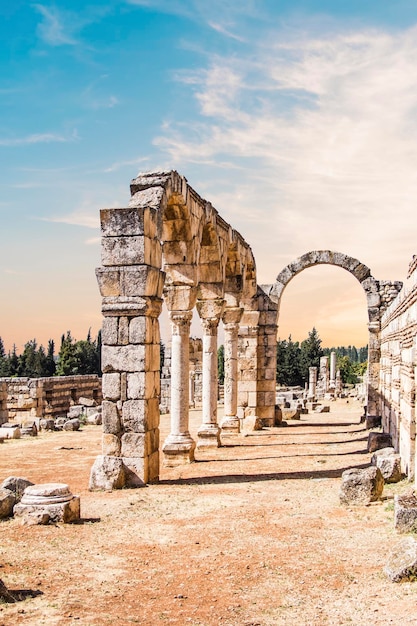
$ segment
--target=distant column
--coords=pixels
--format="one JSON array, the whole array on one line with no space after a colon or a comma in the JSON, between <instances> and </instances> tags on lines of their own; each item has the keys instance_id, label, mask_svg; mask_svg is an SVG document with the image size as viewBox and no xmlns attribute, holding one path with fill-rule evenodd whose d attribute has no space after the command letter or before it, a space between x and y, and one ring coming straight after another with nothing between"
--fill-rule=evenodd
<instances>
[{"instance_id":1,"label":"distant column","mask_svg":"<svg viewBox=\"0 0 417 626\"><path fill-rule=\"evenodd\" d=\"M335 393L336 381L336 352L332 351L330 354L330 377L329 388L330 392Z\"/></svg>"},{"instance_id":2,"label":"distant column","mask_svg":"<svg viewBox=\"0 0 417 626\"><path fill-rule=\"evenodd\" d=\"M238 336L239 324L243 311L241 308L231 308L225 310L223 315L224 333L224 373L225 377L224 384L224 417L221 426L222 431L229 433L239 433L240 429L240 422L237 416L237 396L238 374L237 356L238 348Z\"/></svg>"},{"instance_id":3,"label":"distant column","mask_svg":"<svg viewBox=\"0 0 417 626\"><path fill-rule=\"evenodd\" d=\"M317 376L317 367L309 367L309 379L308 396L308 400L310 401L314 401L315 399L316 394Z\"/></svg>"}]
</instances>

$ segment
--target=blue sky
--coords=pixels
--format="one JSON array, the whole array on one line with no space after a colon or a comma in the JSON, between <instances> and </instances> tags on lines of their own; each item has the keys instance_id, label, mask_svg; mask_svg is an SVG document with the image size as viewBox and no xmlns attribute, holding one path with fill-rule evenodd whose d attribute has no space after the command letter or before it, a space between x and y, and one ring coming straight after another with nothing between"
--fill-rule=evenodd
<instances>
[{"instance_id":1,"label":"blue sky","mask_svg":"<svg viewBox=\"0 0 417 626\"><path fill-rule=\"evenodd\" d=\"M336 249L358 258L370 267L376 279L404 279L415 247L415 207L417 195L417 5L416 1L354 1L156 0L27 2L2 0L0 7L0 156L1 160L0 333L8 347L35 337L43 344L70 328L78 339L101 326L100 300L93 270L99 265L99 208L127 205L130 179L140 171L175 168L251 243L257 262L259 283L271 282L284 266L310 249ZM302 339L314 324L327 342L365 343L366 339L365 299L355 279L338 268L320 268L305 271L286 288L279 334Z\"/></svg>"}]
</instances>

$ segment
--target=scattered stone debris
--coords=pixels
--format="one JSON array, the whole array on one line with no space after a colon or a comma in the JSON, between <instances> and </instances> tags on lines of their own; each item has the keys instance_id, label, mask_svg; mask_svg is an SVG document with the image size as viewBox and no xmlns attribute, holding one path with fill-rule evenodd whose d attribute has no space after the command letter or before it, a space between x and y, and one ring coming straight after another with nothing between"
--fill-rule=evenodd
<instances>
[{"instance_id":1,"label":"scattered stone debris","mask_svg":"<svg viewBox=\"0 0 417 626\"><path fill-rule=\"evenodd\" d=\"M77 418L73 418L68 420L63 424L63 430L68 431L78 431L80 428L80 420Z\"/></svg>"},{"instance_id":2,"label":"scattered stone debris","mask_svg":"<svg viewBox=\"0 0 417 626\"><path fill-rule=\"evenodd\" d=\"M384 485L384 480L381 471L376 466L370 466L363 469L354 468L344 471L342 475L342 481L339 495L341 504L350 505L366 505L379 499L382 493Z\"/></svg>"},{"instance_id":3,"label":"scattered stone debris","mask_svg":"<svg viewBox=\"0 0 417 626\"><path fill-rule=\"evenodd\" d=\"M402 495L395 495L394 500L394 523L395 529L399 532L417 532L417 493L413 490Z\"/></svg>"},{"instance_id":4,"label":"scattered stone debris","mask_svg":"<svg viewBox=\"0 0 417 626\"><path fill-rule=\"evenodd\" d=\"M410 536L403 539L393 548L388 560L388 562L384 569L385 573L392 582L411 581L417 579L417 541L412 537Z\"/></svg>"},{"instance_id":5,"label":"scattered stone debris","mask_svg":"<svg viewBox=\"0 0 417 626\"><path fill-rule=\"evenodd\" d=\"M20 502L26 487L32 486L34 483L25 478L19 477L11 476L6 478L0 486L2 489L6 489L12 492L15 497L16 503Z\"/></svg>"},{"instance_id":6,"label":"scattered stone debris","mask_svg":"<svg viewBox=\"0 0 417 626\"><path fill-rule=\"evenodd\" d=\"M13 512L13 508L16 500L14 494L8 489L0 488L0 519L5 519L12 516Z\"/></svg>"},{"instance_id":7,"label":"scattered stone debris","mask_svg":"<svg viewBox=\"0 0 417 626\"><path fill-rule=\"evenodd\" d=\"M394 483L399 482L402 478L401 463L401 459L400 455L395 453L395 449L392 447L386 447L375 451L371 459L371 463L380 469L386 483Z\"/></svg>"},{"instance_id":8,"label":"scattered stone debris","mask_svg":"<svg viewBox=\"0 0 417 626\"><path fill-rule=\"evenodd\" d=\"M391 435L386 433L378 432L369 432L368 438L367 449L369 453L373 453L377 450L388 447L392 447L392 442Z\"/></svg>"}]
</instances>

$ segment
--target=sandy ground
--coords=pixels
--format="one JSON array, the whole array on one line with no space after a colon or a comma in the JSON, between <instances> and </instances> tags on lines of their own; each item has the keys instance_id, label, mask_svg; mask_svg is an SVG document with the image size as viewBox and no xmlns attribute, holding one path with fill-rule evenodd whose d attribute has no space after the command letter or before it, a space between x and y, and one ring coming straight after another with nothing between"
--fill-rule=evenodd
<instances>
[{"instance_id":1,"label":"sandy ground","mask_svg":"<svg viewBox=\"0 0 417 626\"><path fill-rule=\"evenodd\" d=\"M399 540L393 527L393 494L410 486L405 482L385 488L383 501L367 507L340 507L338 494L342 470L370 463L366 448L367 433L359 422L361 409L354 401L332 403L330 413L306 415L284 428L267 429L246 436L224 437L222 448L198 454L197 462L186 467L161 470L161 483L136 490L123 490L111 493L91 493L87 490L90 467L101 448L101 427L90 426L77 433L42 433L38 438L7 441L0 446L0 480L10 475L24 476L35 482L65 482L81 497L82 523L52 526L22 526L19 520L1 521L0 577L11 590L23 589L42 592L15 604L0 604L0 625L61 625L154 624L254 626L285 625L349 625L417 624L417 583L392 584L382 571L392 544ZM200 412L192 410L191 431L194 436L200 421ZM162 441L169 429L169 417L162 417Z\"/></svg>"}]
</instances>

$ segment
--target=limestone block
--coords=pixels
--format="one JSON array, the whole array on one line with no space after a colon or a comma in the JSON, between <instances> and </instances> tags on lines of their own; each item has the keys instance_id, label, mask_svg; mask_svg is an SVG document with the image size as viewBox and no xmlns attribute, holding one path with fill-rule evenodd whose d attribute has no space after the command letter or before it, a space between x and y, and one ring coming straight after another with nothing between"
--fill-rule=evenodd
<instances>
[{"instance_id":1,"label":"limestone block","mask_svg":"<svg viewBox=\"0 0 417 626\"><path fill-rule=\"evenodd\" d=\"M121 395L121 388L120 373L104 373L102 377L102 386L103 398L106 400L111 400L115 401L120 399Z\"/></svg>"},{"instance_id":2,"label":"limestone block","mask_svg":"<svg viewBox=\"0 0 417 626\"><path fill-rule=\"evenodd\" d=\"M354 468L344 471L342 475L342 481L339 495L341 504L352 505L366 505L379 499L383 491L384 481L383 477L379 469L373 465L363 469Z\"/></svg>"},{"instance_id":3,"label":"limestone block","mask_svg":"<svg viewBox=\"0 0 417 626\"><path fill-rule=\"evenodd\" d=\"M159 384L159 376L157 376L157 372L152 371L148 372L141 372L127 375L127 395L128 399L144 399L159 396L159 392L157 382L157 378Z\"/></svg>"},{"instance_id":4,"label":"limestone block","mask_svg":"<svg viewBox=\"0 0 417 626\"><path fill-rule=\"evenodd\" d=\"M128 267L123 268L121 275L121 295L128 296L133 296L137 295L144 296L155 296L162 297L163 281L160 279L164 276L158 268L145 265L138 266Z\"/></svg>"},{"instance_id":5,"label":"limestone block","mask_svg":"<svg viewBox=\"0 0 417 626\"><path fill-rule=\"evenodd\" d=\"M103 373L109 373L117 371L125 372L145 371L145 345L139 345L113 346L104 345L102 349L102 369Z\"/></svg>"},{"instance_id":6,"label":"limestone block","mask_svg":"<svg viewBox=\"0 0 417 626\"><path fill-rule=\"evenodd\" d=\"M0 429L0 438L9 439L19 439L21 435L21 429L17 426L13 428L6 427L4 423L3 425Z\"/></svg>"},{"instance_id":7,"label":"limestone block","mask_svg":"<svg viewBox=\"0 0 417 626\"><path fill-rule=\"evenodd\" d=\"M395 529L399 532L417 532L417 495L415 491L410 492L402 495L394 495L394 523Z\"/></svg>"},{"instance_id":8,"label":"limestone block","mask_svg":"<svg viewBox=\"0 0 417 626\"><path fill-rule=\"evenodd\" d=\"M125 236L144 235L144 211L137 208L119 208L117 209L104 209L100 211L101 231L103 237L112 237L112 238Z\"/></svg>"},{"instance_id":9,"label":"limestone block","mask_svg":"<svg viewBox=\"0 0 417 626\"><path fill-rule=\"evenodd\" d=\"M385 483L393 483L398 482L402 479L401 462L401 456L395 453L394 447L387 447L375 451L371 459L372 464L379 468L384 478Z\"/></svg>"},{"instance_id":10,"label":"limestone block","mask_svg":"<svg viewBox=\"0 0 417 626\"><path fill-rule=\"evenodd\" d=\"M281 408L277 405L275 406L274 421L274 425L277 426L281 424L283 420L283 417Z\"/></svg>"},{"instance_id":11,"label":"limestone block","mask_svg":"<svg viewBox=\"0 0 417 626\"><path fill-rule=\"evenodd\" d=\"M119 436L107 433L103 433L102 438L102 452L103 456L112 456L117 457L121 455L121 441Z\"/></svg>"},{"instance_id":12,"label":"limestone block","mask_svg":"<svg viewBox=\"0 0 417 626\"><path fill-rule=\"evenodd\" d=\"M120 269L118 268L100 267L95 270L97 282L98 282L100 293L102 297L117 296L122 295L121 284L121 276Z\"/></svg>"},{"instance_id":13,"label":"limestone block","mask_svg":"<svg viewBox=\"0 0 417 626\"><path fill-rule=\"evenodd\" d=\"M241 432L245 434L262 429L263 426L262 421L258 416L254 415L246 415L242 422Z\"/></svg>"},{"instance_id":14,"label":"limestone block","mask_svg":"<svg viewBox=\"0 0 417 626\"><path fill-rule=\"evenodd\" d=\"M0 488L0 519L4 519L11 516L13 512L13 508L16 500L14 494L11 490L4 488Z\"/></svg>"},{"instance_id":15,"label":"limestone block","mask_svg":"<svg viewBox=\"0 0 417 626\"><path fill-rule=\"evenodd\" d=\"M143 457L123 457L123 461L126 480L125 486L131 488L144 486L148 481L149 476L148 473L148 459Z\"/></svg>"},{"instance_id":16,"label":"limestone block","mask_svg":"<svg viewBox=\"0 0 417 626\"><path fill-rule=\"evenodd\" d=\"M388 560L388 562L384 569L385 573L392 582L400 582L406 580L415 580L417 576L417 541L412 537L410 536L403 539L393 548Z\"/></svg>"},{"instance_id":17,"label":"limestone block","mask_svg":"<svg viewBox=\"0 0 417 626\"><path fill-rule=\"evenodd\" d=\"M105 433L118 435L122 430L120 416L118 408L115 402L107 401L103 401L102 406L102 416L103 432Z\"/></svg>"},{"instance_id":18,"label":"limestone block","mask_svg":"<svg viewBox=\"0 0 417 626\"><path fill-rule=\"evenodd\" d=\"M118 317L104 317L102 324L102 339L103 345L117 345L118 337Z\"/></svg>"},{"instance_id":19,"label":"limestone block","mask_svg":"<svg viewBox=\"0 0 417 626\"><path fill-rule=\"evenodd\" d=\"M375 452L377 450L388 447L392 447L392 441L391 437L388 433L370 432L368 436L367 450L371 453Z\"/></svg>"},{"instance_id":20,"label":"limestone block","mask_svg":"<svg viewBox=\"0 0 417 626\"><path fill-rule=\"evenodd\" d=\"M129 206L145 208L146 207L159 208L165 197L165 191L163 187L157 186L135 191L132 196L129 202ZM135 188L132 180L131 190Z\"/></svg>"},{"instance_id":21,"label":"limestone block","mask_svg":"<svg viewBox=\"0 0 417 626\"><path fill-rule=\"evenodd\" d=\"M74 418L67 421L63 424L63 430L68 431L78 431L80 428L80 421L78 418Z\"/></svg>"},{"instance_id":22,"label":"limestone block","mask_svg":"<svg viewBox=\"0 0 417 626\"><path fill-rule=\"evenodd\" d=\"M82 396L80 396L78 401L80 405L81 405L84 407L94 407L98 404L97 403L94 399L95 398L90 398Z\"/></svg>"},{"instance_id":23,"label":"limestone block","mask_svg":"<svg viewBox=\"0 0 417 626\"><path fill-rule=\"evenodd\" d=\"M326 413L330 412L330 406L328 405L323 405L319 404L315 407L314 412L317 413Z\"/></svg>"},{"instance_id":24,"label":"limestone block","mask_svg":"<svg viewBox=\"0 0 417 626\"><path fill-rule=\"evenodd\" d=\"M68 419L79 418L84 412L84 407L80 404L76 405L71 406L67 414Z\"/></svg>"},{"instance_id":25,"label":"limestone block","mask_svg":"<svg viewBox=\"0 0 417 626\"><path fill-rule=\"evenodd\" d=\"M381 422L382 420L381 416L377 415L376 416L372 415L367 415L365 421L365 426L367 430L374 428L377 428L381 426Z\"/></svg>"},{"instance_id":26,"label":"limestone block","mask_svg":"<svg viewBox=\"0 0 417 626\"><path fill-rule=\"evenodd\" d=\"M165 303L169 311L191 311L195 305L196 299L196 288L184 285L179 285L177 286L169 286L164 290Z\"/></svg>"},{"instance_id":27,"label":"limestone block","mask_svg":"<svg viewBox=\"0 0 417 626\"><path fill-rule=\"evenodd\" d=\"M103 237L101 243L101 258L103 266L120 266L145 264L149 261L151 240L147 237L143 236L115 237Z\"/></svg>"},{"instance_id":28,"label":"limestone block","mask_svg":"<svg viewBox=\"0 0 417 626\"><path fill-rule=\"evenodd\" d=\"M123 404L122 413L122 418L124 430L126 432L142 433L159 427L159 402L158 398L152 398L148 400L128 400Z\"/></svg>"},{"instance_id":29,"label":"limestone block","mask_svg":"<svg viewBox=\"0 0 417 626\"><path fill-rule=\"evenodd\" d=\"M142 457L146 456L145 445L145 433L129 432L122 435L121 442L121 457Z\"/></svg>"},{"instance_id":30,"label":"limestone block","mask_svg":"<svg viewBox=\"0 0 417 626\"><path fill-rule=\"evenodd\" d=\"M97 425L101 425L102 423L102 414L101 412L97 412L87 416L87 423L90 424Z\"/></svg>"},{"instance_id":31,"label":"limestone block","mask_svg":"<svg viewBox=\"0 0 417 626\"><path fill-rule=\"evenodd\" d=\"M291 408L281 407L281 409L282 419L286 421L289 420L300 420L301 416L301 411L297 408Z\"/></svg>"},{"instance_id":32,"label":"limestone block","mask_svg":"<svg viewBox=\"0 0 417 626\"><path fill-rule=\"evenodd\" d=\"M125 467L121 458L117 457L100 455L96 459L92 467L90 475L89 488L91 490L101 490L110 491L114 489L120 489L126 486L126 482Z\"/></svg>"},{"instance_id":33,"label":"limestone block","mask_svg":"<svg viewBox=\"0 0 417 626\"><path fill-rule=\"evenodd\" d=\"M50 431L54 431L55 429L55 423L53 419L51 418L44 418L40 420L40 428L43 430Z\"/></svg>"}]
</instances>

